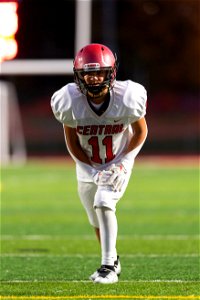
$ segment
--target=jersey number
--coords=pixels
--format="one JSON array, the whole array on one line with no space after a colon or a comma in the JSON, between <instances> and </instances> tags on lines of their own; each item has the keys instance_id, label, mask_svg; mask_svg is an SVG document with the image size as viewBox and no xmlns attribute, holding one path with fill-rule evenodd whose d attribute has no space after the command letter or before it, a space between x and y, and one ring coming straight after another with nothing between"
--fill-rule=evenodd
<instances>
[{"instance_id":1,"label":"jersey number","mask_svg":"<svg viewBox=\"0 0 200 300\"><path fill-rule=\"evenodd\" d=\"M92 155L91 160L96 163L101 164L103 163L102 159L100 157L100 152L99 141L97 136L92 136L88 141L89 145L93 146L92 147ZM112 136L107 136L102 140L102 144L105 146L106 154L105 163L107 163L114 159L115 155L113 154L112 147Z\"/></svg>"}]
</instances>

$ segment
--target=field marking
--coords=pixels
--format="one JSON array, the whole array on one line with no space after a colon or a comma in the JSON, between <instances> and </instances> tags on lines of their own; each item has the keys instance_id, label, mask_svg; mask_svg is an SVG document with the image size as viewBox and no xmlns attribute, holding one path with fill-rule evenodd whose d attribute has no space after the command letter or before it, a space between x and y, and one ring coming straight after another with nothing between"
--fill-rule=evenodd
<instances>
[{"instance_id":1,"label":"field marking","mask_svg":"<svg viewBox=\"0 0 200 300\"><path fill-rule=\"evenodd\" d=\"M70 257L82 258L82 259L90 257L95 258L99 257L99 255L95 254L56 254L40 253L3 253L0 255L3 259L3 257L51 257L61 257L65 258ZM179 254L144 254L140 253L138 254L121 254L120 257L129 258L169 258L193 258L198 258L200 255L199 253ZM39 248L38 251L39 252Z\"/></svg>"},{"instance_id":2,"label":"field marking","mask_svg":"<svg viewBox=\"0 0 200 300\"><path fill-rule=\"evenodd\" d=\"M1 235L1 239L4 240L61 240L59 239L66 240L70 239L73 240L79 239L86 240L96 240L96 237L92 235L78 235L72 236L70 235L66 236L62 236L42 235L24 235L20 236L10 235ZM200 235L154 235L150 234L152 235L119 235L118 238L120 240L132 239L151 240L183 240L200 239Z\"/></svg>"},{"instance_id":3,"label":"field marking","mask_svg":"<svg viewBox=\"0 0 200 300\"><path fill-rule=\"evenodd\" d=\"M61 299L200 299L200 296L191 295L187 296L183 296L179 295L175 296L168 295L164 296L142 295L80 295L74 296L76 295L72 296L2 296L1 299L15 299L19 300L42 299L48 299L52 300Z\"/></svg>"},{"instance_id":4,"label":"field marking","mask_svg":"<svg viewBox=\"0 0 200 300\"><path fill-rule=\"evenodd\" d=\"M12 280L6 281L2 280L1 283L9 284L14 283L37 283L35 284L42 283L89 283L93 284L94 283L90 281L92 280L61 280L43 281L38 280L40 281L33 280L35 281L29 280ZM185 284L192 283L200 283L200 281L188 280L121 280L118 282L123 283L161 283L181 283Z\"/></svg>"}]
</instances>

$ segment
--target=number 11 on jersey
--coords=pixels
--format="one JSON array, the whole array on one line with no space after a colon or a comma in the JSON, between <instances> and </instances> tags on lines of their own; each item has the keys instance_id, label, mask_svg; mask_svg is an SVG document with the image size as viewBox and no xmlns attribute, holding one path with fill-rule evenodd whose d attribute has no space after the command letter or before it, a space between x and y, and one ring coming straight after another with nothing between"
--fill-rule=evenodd
<instances>
[{"instance_id":1,"label":"number 11 on jersey","mask_svg":"<svg viewBox=\"0 0 200 300\"><path fill-rule=\"evenodd\" d=\"M100 149L99 140L97 136L92 136L88 141L89 145L93 146L92 147L92 155L91 160L96 163L100 164L104 163L101 157L100 156ZM114 159L115 155L113 154L113 150L112 146L113 146L112 136L105 136L105 138L101 141L103 146L105 147L106 154L105 163L107 163Z\"/></svg>"}]
</instances>

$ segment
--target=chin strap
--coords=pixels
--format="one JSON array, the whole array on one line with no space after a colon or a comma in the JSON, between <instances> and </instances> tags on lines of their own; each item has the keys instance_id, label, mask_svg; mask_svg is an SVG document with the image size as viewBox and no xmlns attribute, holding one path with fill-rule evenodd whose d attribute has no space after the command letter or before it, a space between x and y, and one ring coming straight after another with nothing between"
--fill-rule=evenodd
<instances>
[{"instance_id":1,"label":"chin strap","mask_svg":"<svg viewBox=\"0 0 200 300\"><path fill-rule=\"evenodd\" d=\"M98 86L94 86L88 85L86 87L88 95L92 98L97 98L102 96L105 95L105 89L108 89L107 93L109 91L109 87L108 85L104 83L104 84Z\"/></svg>"},{"instance_id":2,"label":"chin strap","mask_svg":"<svg viewBox=\"0 0 200 300\"><path fill-rule=\"evenodd\" d=\"M91 98L98 98L103 96L104 95L105 95L104 91L102 91L97 94L91 93L93 92L88 91L88 96Z\"/></svg>"}]
</instances>

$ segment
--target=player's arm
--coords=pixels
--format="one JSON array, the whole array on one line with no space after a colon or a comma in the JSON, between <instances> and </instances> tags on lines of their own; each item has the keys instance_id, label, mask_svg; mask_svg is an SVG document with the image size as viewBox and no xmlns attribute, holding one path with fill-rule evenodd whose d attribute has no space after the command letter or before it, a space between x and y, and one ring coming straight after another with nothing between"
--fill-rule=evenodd
<instances>
[{"instance_id":1,"label":"player's arm","mask_svg":"<svg viewBox=\"0 0 200 300\"><path fill-rule=\"evenodd\" d=\"M89 165L91 165L90 161L88 157L81 147L81 145L80 145L76 131L76 128L72 128L65 125L64 126L64 132L67 145L71 153L80 161Z\"/></svg>"},{"instance_id":2,"label":"player's arm","mask_svg":"<svg viewBox=\"0 0 200 300\"><path fill-rule=\"evenodd\" d=\"M146 121L144 117L142 117L142 118L135 122L131 124L133 132L133 134L125 151L124 150L123 156L121 162L122 164L125 168L127 170L133 167L132 163L134 163L135 158L138 154L142 147L146 139L148 131Z\"/></svg>"},{"instance_id":3,"label":"player's arm","mask_svg":"<svg viewBox=\"0 0 200 300\"><path fill-rule=\"evenodd\" d=\"M123 156L120 163L116 165L114 163L108 170L113 172L113 174L109 179L107 183L111 185L114 191L121 191L122 188L125 182L127 170L131 168L132 170L132 163L142 147L147 135L147 125L144 117L139 120L131 124L133 131L133 135L129 143L127 148L123 154Z\"/></svg>"},{"instance_id":4,"label":"player's arm","mask_svg":"<svg viewBox=\"0 0 200 300\"><path fill-rule=\"evenodd\" d=\"M133 131L133 135L125 152L125 154L126 154L132 151L138 149L139 151L144 142L147 136L148 131L146 121L144 117L131 124Z\"/></svg>"}]
</instances>

